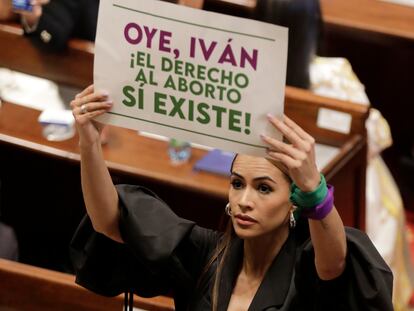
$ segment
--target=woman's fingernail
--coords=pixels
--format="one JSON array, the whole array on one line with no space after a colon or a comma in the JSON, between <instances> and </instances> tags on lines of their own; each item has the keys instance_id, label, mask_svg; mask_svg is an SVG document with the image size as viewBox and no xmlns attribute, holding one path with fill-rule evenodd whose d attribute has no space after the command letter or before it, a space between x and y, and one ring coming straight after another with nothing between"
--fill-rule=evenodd
<instances>
[{"instance_id":1,"label":"woman's fingernail","mask_svg":"<svg viewBox=\"0 0 414 311\"><path fill-rule=\"evenodd\" d=\"M260 134L260 138L265 141L268 141L268 136L263 134Z\"/></svg>"},{"instance_id":2,"label":"woman's fingernail","mask_svg":"<svg viewBox=\"0 0 414 311\"><path fill-rule=\"evenodd\" d=\"M271 113L267 113L267 117L270 119L274 117L273 116Z\"/></svg>"}]
</instances>

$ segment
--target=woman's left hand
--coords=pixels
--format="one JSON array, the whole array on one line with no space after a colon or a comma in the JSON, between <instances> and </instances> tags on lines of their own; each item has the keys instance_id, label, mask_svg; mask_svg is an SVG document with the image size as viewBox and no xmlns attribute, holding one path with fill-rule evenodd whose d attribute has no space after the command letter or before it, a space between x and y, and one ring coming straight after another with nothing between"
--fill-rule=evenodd
<instances>
[{"instance_id":1,"label":"woman's left hand","mask_svg":"<svg viewBox=\"0 0 414 311\"><path fill-rule=\"evenodd\" d=\"M316 165L315 158L315 139L307 133L299 126L285 115L282 121L275 117L269 115L268 118L270 122L290 143L286 143L265 135L261 135L262 139L270 146L267 152L269 158L282 163L288 170L290 176L295 184L304 192L310 192L316 189L320 182L320 174Z\"/></svg>"}]
</instances>

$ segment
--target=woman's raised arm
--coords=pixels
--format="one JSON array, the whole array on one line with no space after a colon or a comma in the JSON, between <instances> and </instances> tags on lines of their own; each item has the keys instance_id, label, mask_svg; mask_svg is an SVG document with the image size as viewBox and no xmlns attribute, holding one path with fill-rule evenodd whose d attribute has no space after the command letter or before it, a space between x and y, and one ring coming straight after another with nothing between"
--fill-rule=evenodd
<instances>
[{"instance_id":1,"label":"woman's raised arm","mask_svg":"<svg viewBox=\"0 0 414 311\"><path fill-rule=\"evenodd\" d=\"M266 136L261 137L270 147L268 153L269 157L282 163L288 170L290 176L295 184L300 190L302 194L310 193L321 187L321 176L317 168L315 160L315 139L307 133L294 122L285 116L283 121L269 115L269 120L284 136L290 143L282 142ZM324 211L317 216L318 220L313 219L309 219L310 234L315 253L315 265L319 278L326 280L333 279L341 275L345 268L345 262L347 250L345 232L342 221L335 207L331 208L333 204L331 200L331 205L324 206ZM326 187L324 188L326 196L333 194L326 191Z\"/></svg>"},{"instance_id":2,"label":"woman's raised arm","mask_svg":"<svg viewBox=\"0 0 414 311\"><path fill-rule=\"evenodd\" d=\"M79 140L81 159L81 181L84 200L88 214L96 231L105 235L118 242L122 242L118 225L119 218L118 205L118 196L110 175L104 160L101 147L100 135L103 125L93 120L96 116L102 115L112 108L112 102L108 100L107 94L95 92L92 84L76 96L71 103L72 111L76 121L76 125L79 135Z\"/></svg>"}]
</instances>

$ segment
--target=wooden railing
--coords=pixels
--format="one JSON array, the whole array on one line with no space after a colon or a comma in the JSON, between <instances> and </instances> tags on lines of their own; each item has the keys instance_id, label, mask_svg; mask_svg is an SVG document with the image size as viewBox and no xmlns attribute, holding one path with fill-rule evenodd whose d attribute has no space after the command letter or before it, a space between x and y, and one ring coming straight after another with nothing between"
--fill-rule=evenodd
<instances>
[{"instance_id":1,"label":"wooden railing","mask_svg":"<svg viewBox=\"0 0 414 311\"><path fill-rule=\"evenodd\" d=\"M94 294L75 284L73 275L67 274L1 259L0 260L0 278L1 282L0 291L0 309L20 311L101 311L106 311L123 310L123 297L108 298ZM169 311L174 310L174 304L172 298L160 296L149 299L134 296L134 307L146 310L157 311Z\"/></svg>"}]
</instances>

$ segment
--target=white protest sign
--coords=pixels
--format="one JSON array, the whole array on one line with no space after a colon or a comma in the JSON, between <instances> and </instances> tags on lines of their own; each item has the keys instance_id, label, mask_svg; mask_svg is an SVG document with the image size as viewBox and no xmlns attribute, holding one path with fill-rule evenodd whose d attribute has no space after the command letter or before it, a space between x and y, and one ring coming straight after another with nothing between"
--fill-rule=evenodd
<instances>
[{"instance_id":1,"label":"white protest sign","mask_svg":"<svg viewBox=\"0 0 414 311\"><path fill-rule=\"evenodd\" d=\"M102 122L144 131L230 151L264 156L266 147L258 135L265 133L281 139L265 117L269 113L279 116L283 115L288 33L286 28L261 22L218 14L154 0L139 1L133 0L103 0L100 5L95 51L94 76L95 89L108 91L114 103L112 110L98 119Z\"/></svg>"}]
</instances>

